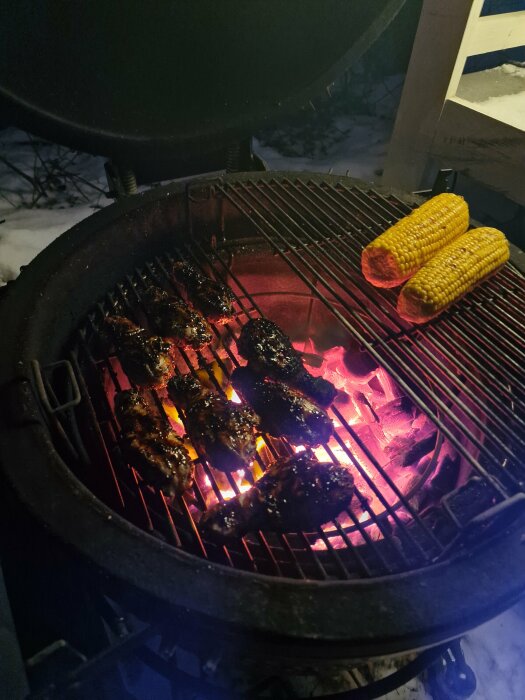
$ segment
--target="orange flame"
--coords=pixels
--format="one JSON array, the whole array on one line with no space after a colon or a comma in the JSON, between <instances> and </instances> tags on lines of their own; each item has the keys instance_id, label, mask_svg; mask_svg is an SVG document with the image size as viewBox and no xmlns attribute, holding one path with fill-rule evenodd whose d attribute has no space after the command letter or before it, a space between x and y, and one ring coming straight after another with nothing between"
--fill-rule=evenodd
<instances>
[{"instance_id":1,"label":"orange flame","mask_svg":"<svg viewBox=\"0 0 525 700\"><path fill-rule=\"evenodd\" d=\"M301 351L307 350L309 354L308 370L315 376L321 376L333 383L340 390L334 404L342 419L331 414L335 434L326 447L321 446L313 449L315 455L321 462L336 461L352 471L356 487L367 502L369 510L377 515L385 512L384 500L392 506L399 497L365 454L344 425L349 424L400 490L418 476L417 465L392 466L388 448L394 438L405 439L411 423L403 419L397 420L395 413L389 414L388 434L383 433L383 425L379 416L382 410L391 411L391 404L401 397L399 387L383 368L372 369L366 377L355 378L345 365L345 348L340 346L332 348L322 353L317 351L312 341L295 346ZM197 480L208 506L217 502L216 492L212 486L212 479L224 500L232 499L239 492L245 492L264 472L264 468L275 459L275 453L260 434L256 439L257 459L250 465L233 473L234 487L225 474L210 468L206 474L199 467ZM213 361L207 368L197 370L200 381L212 391L216 391L216 381L231 402L239 404L241 400L219 363ZM325 535L334 548L346 547L349 540L353 545L363 543L362 536L356 528L355 522L344 512L338 519L340 526L350 529L347 539L343 538L333 524L324 526ZM184 430L177 409L167 401L163 406L174 428L183 434ZM354 498L354 516L360 524L370 519L370 513L359 506ZM367 527L367 531L375 540L383 537L376 525ZM326 544L321 537L312 545L314 549L325 550ZM306 445L295 445L292 450L298 454L306 449ZM187 442L192 458L196 460L198 456L188 440ZM372 480L380 496L369 485Z\"/></svg>"}]
</instances>

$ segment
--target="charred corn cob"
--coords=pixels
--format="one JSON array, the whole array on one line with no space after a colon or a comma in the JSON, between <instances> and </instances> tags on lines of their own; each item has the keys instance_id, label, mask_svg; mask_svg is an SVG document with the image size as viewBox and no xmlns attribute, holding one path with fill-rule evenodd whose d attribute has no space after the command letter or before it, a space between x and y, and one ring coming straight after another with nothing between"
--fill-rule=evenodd
<instances>
[{"instance_id":1,"label":"charred corn cob","mask_svg":"<svg viewBox=\"0 0 525 700\"><path fill-rule=\"evenodd\" d=\"M432 198L380 235L365 248L362 254L362 273L369 282L380 287L395 287L409 278L441 249L467 230L469 223L469 213L467 204L462 197L451 193L443 193Z\"/></svg>"},{"instance_id":2,"label":"charred corn cob","mask_svg":"<svg viewBox=\"0 0 525 700\"><path fill-rule=\"evenodd\" d=\"M503 233L493 228L485 227L471 230L458 238L439 252L410 279L401 290L398 301L398 313L404 318L415 323L423 323L438 315L506 262L509 257L509 245Z\"/></svg>"}]
</instances>

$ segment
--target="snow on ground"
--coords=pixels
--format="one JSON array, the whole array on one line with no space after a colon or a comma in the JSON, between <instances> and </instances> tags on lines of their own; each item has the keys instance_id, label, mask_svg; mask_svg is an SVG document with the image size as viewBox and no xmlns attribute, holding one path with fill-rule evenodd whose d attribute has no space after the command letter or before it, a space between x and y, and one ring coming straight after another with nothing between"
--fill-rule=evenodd
<instances>
[{"instance_id":1,"label":"snow on ground","mask_svg":"<svg viewBox=\"0 0 525 700\"><path fill-rule=\"evenodd\" d=\"M0 132L0 223L0 270L0 285L17 277L21 265L26 265L45 247L59 235L95 210L110 202L101 192L105 185L103 159L84 154L78 154L55 144L48 144L35 139L24 132L14 129L7 129Z\"/></svg>"},{"instance_id":2,"label":"snow on ground","mask_svg":"<svg viewBox=\"0 0 525 700\"><path fill-rule=\"evenodd\" d=\"M334 99L340 108L341 114L333 119L327 128L330 132L325 136L318 126L314 126L313 140L317 142L314 149L303 148L303 150L314 150L315 156L284 155L278 149L265 145L260 141L255 140L255 149L272 170L311 171L324 173L347 174L352 177L372 182L377 181L384 163L393 125L393 121L400 98L405 76L401 74L386 76L380 80L371 82L365 65L360 65L352 75L351 89L336 94ZM301 150L299 142L294 150Z\"/></svg>"},{"instance_id":3,"label":"snow on ground","mask_svg":"<svg viewBox=\"0 0 525 700\"><path fill-rule=\"evenodd\" d=\"M471 700L522 700L525 696L525 603L522 602L501 615L486 623L476 631L467 635L462 644L466 659L476 673L477 688Z\"/></svg>"},{"instance_id":4,"label":"snow on ground","mask_svg":"<svg viewBox=\"0 0 525 700\"><path fill-rule=\"evenodd\" d=\"M512 126L525 131L525 66L510 64L504 64L494 68L462 76L456 95L476 108L479 112Z\"/></svg>"},{"instance_id":5,"label":"snow on ground","mask_svg":"<svg viewBox=\"0 0 525 700\"><path fill-rule=\"evenodd\" d=\"M14 129L8 129L0 133L0 221L5 220L0 226L0 285L17 277L21 265L26 265L45 247L59 235L95 210L111 202L98 190L107 188L102 159L85 154L77 154L62 147L38 141L24 132ZM392 124L382 116L347 116L335 120L332 128L345 136L328 148L325 154L312 157L283 157L275 149L255 141L255 149L271 170L311 171L344 174L370 181L376 181L385 156ZM43 184L44 196L33 184L21 176L20 171ZM9 161L10 167L2 161L2 156Z\"/></svg>"},{"instance_id":6,"label":"snow on ground","mask_svg":"<svg viewBox=\"0 0 525 700\"><path fill-rule=\"evenodd\" d=\"M62 233L72 226L93 213L93 209L88 206L77 206L66 209L19 209L7 210L0 207L0 220L5 219L5 223L0 226L0 285L17 277L21 266L27 265L36 255Z\"/></svg>"},{"instance_id":7,"label":"snow on ground","mask_svg":"<svg viewBox=\"0 0 525 700\"><path fill-rule=\"evenodd\" d=\"M485 101L475 103L477 110L484 114L523 131L525 131L525 90L522 92L503 96L493 97ZM524 89L525 87L525 79L524 81Z\"/></svg>"},{"instance_id":8,"label":"snow on ground","mask_svg":"<svg viewBox=\"0 0 525 700\"><path fill-rule=\"evenodd\" d=\"M326 173L343 174L369 181L377 180L385 159L392 126L391 122L380 117L364 116L344 116L336 120L334 127L343 133L349 132L344 138L330 147L326 154L313 157L298 157L283 156L273 148L255 141L255 150L272 170L311 171Z\"/></svg>"}]
</instances>

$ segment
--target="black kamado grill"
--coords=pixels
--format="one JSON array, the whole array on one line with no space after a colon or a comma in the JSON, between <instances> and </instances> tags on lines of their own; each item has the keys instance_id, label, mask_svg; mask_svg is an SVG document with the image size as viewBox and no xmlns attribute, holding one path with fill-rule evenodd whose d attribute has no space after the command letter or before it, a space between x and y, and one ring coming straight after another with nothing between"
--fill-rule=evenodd
<instances>
[{"instance_id":1,"label":"black kamado grill","mask_svg":"<svg viewBox=\"0 0 525 700\"><path fill-rule=\"evenodd\" d=\"M3 294L0 319L5 335L0 381L3 414L0 441L10 551L23 509L35 519L18 531L27 543L43 528L91 590L103 590L96 607L110 616L118 600L136 623L134 632L120 634L117 649L75 666L68 679L54 682L56 693L133 648L139 659L180 684L182 671L165 649L180 646L209 661L201 697L237 697L217 668L245 690L255 678L275 678L291 667L362 664L371 658L431 648L402 668L400 681L438 657L453 639L511 605L525 589L525 391L524 376L525 280L518 250L503 270L435 321L413 328L395 312L396 291L373 289L360 275L362 246L418 204L418 197L378 189L347 177L253 172L198 178L124 198L69 230L41 253ZM239 362L234 341L247 319L267 315L285 328L311 370L338 382L352 399L336 401L329 413L336 426L336 438L316 451L317 456L347 464L356 479L356 492L347 510L315 532L255 532L221 546L201 536L198 523L204 509L249 487L275 457L293 451L288 442L260 436L258 457L250 473L220 474L197 453L195 487L188 495L169 498L148 486L122 458L112 396L131 383L100 338L102 321L107 314L120 313L144 325L148 322L141 296L149 282L171 289L170 268L174 260L187 260L230 286L235 295L235 319L215 329L213 343L200 353L179 351L177 366L232 399L229 375ZM384 683L333 697L375 697L389 687ZM152 392L158 412L175 422L174 412L164 394ZM397 436L396 448L385 457L381 441L388 434ZM353 3L329 3L351 21ZM273 697L269 681L247 697ZM156 635L163 637L163 654L144 644ZM128 165L142 163L138 148L130 145ZM376 18L359 14L361 34ZM108 147L107 154L117 159L121 152Z\"/></svg>"}]
</instances>

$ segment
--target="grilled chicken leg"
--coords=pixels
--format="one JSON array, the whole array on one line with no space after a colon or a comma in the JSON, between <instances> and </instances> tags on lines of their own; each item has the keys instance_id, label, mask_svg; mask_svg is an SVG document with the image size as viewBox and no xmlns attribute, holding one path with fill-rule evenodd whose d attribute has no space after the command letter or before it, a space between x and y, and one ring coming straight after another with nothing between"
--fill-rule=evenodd
<instances>
[{"instance_id":1,"label":"grilled chicken leg","mask_svg":"<svg viewBox=\"0 0 525 700\"><path fill-rule=\"evenodd\" d=\"M218 504L204 513L200 523L203 533L220 540L232 537L240 537L251 531L260 529L284 532L314 531L323 524L337 516L350 502L353 494L354 482L352 475L347 469L330 463L320 463L310 455L304 453L274 462L252 488L224 503Z\"/></svg>"},{"instance_id":2,"label":"grilled chicken leg","mask_svg":"<svg viewBox=\"0 0 525 700\"><path fill-rule=\"evenodd\" d=\"M178 347L199 349L211 342L212 334L208 323L201 314L189 308L184 301L158 287L150 286L145 291L142 297L146 311L156 331L162 335L169 338Z\"/></svg>"},{"instance_id":3,"label":"grilled chicken leg","mask_svg":"<svg viewBox=\"0 0 525 700\"><path fill-rule=\"evenodd\" d=\"M105 325L107 333L113 344L123 369L133 383L143 386L161 388L165 385L173 371L171 355L172 345L158 336L149 336L146 330L136 325L127 318L119 316L110 316L105 319Z\"/></svg>"},{"instance_id":4,"label":"grilled chicken leg","mask_svg":"<svg viewBox=\"0 0 525 700\"><path fill-rule=\"evenodd\" d=\"M185 294L188 300L197 309L210 321L220 324L225 323L233 317L234 313L233 302L235 297L232 291L225 285L215 281L206 276L193 266L184 262L175 262L172 268L173 279Z\"/></svg>"},{"instance_id":5,"label":"grilled chicken leg","mask_svg":"<svg viewBox=\"0 0 525 700\"><path fill-rule=\"evenodd\" d=\"M121 427L122 447L123 455L130 465L136 468L147 483L170 495L183 492L192 486L194 474L194 465L181 439L157 413L155 409L142 394L135 390L126 390L118 393L115 398L115 412Z\"/></svg>"},{"instance_id":6,"label":"grilled chicken leg","mask_svg":"<svg viewBox=\"0 0 525 700\"><path fill-rule=\"evenodd\" d=\"M294 348L288 336L272 321L262 318L251 319L245 324L237 341L237 347L241 356L248 361L250 368L259 374L286 382L311 398L322 407L328 407L338 393L333 384L320 377L314 377L304 368L301 356Z\"/></svg>"},{"instance_id":7,"label":"grilled chicken leg","mask_svg":"<svg viewBox=\"0 0 525 700\"><path fill-rule=\"evenodd\" d=\"M184 423L188 435L196 450L206 455L211 465L219 470L229 472L248 466L256 457L256 447L254 429L258 422L258 418L249 407L236 405L219 395L209 391L196 379L189 375L172 377L168 385L168 393L173 403L185 412Z\"/></svg>"},{"instance_id":8,"label":"grilled chicken leg","mask_svg":"<svg viewBox=\"0 0 525 700\"><path fill-rule=\"evenodd\" d=\"M269 380L261 377L253 372L247 367L239 367L232 373L232 384L237 392L253 409L261 418L261 430L275 437L285 437L292 443L297 445L301 444L314 446L328 441L332 433L333 427L330 419L326 413L313 402L302 394L282 382Z\"/></svg>"}]
</instances>

